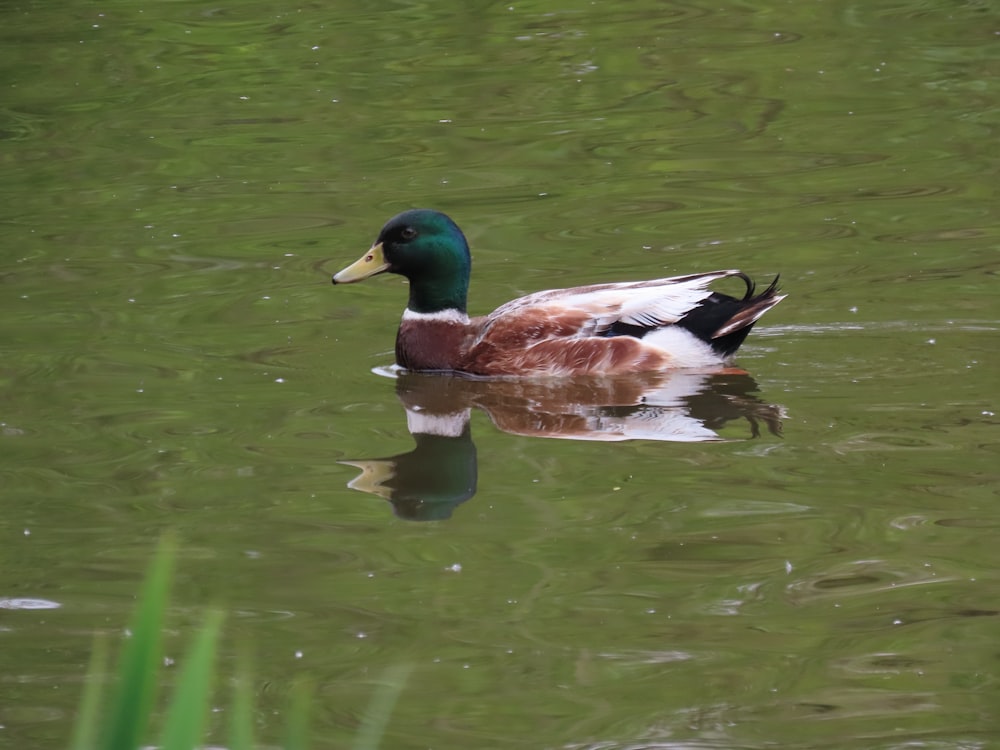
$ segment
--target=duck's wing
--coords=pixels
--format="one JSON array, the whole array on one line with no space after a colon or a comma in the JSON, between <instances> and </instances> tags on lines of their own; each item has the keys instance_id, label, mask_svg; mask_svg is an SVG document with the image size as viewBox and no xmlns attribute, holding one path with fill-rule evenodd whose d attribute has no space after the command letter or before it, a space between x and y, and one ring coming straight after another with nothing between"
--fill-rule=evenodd
<instances>
[{"instance_id":1,"label":"duck's wing","mask_svg":"<svg viewBox=\"0 0 1000 750\"><path fill-rule=\"evenodd\" d=\"M737 269L635 282L621 282L539 292L509 302L481 320L479 333L465 354L462 370L485 375L550 375L609 374L683 367L711 367L720 364L738 345L754 321L776 302L774 284L762 295L752 297L753 283ZM748 292L742 300L708 290L712 281L735 276L744 279ZM744 320L745 330L730 334L730 338L719 339L735 316Z\"/></svg>"},{"instance_id":2,"label":"duck's wing","mask_svg":"<svg viewBox=\"0 0 1000 750\"><path fill-rule=\"evenodd\" d=\"M738 270L718 271L635 282L619 282L537 292L508 302L487 316L480 338L489 334L490 328L502 321L504 328L515 328L519 325L530 331L541 323L550 335L583 337L633 334L677 323L712 295L709 285L717 280L737 276L750 283L746 276Z\"/></svg>"}]
</instances>

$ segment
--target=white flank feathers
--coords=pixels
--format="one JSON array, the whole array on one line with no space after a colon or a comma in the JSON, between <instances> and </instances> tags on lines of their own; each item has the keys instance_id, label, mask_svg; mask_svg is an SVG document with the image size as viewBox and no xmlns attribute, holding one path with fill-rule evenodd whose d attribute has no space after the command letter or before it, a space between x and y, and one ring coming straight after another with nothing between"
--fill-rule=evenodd
<instances>
[{"instance_id":1,"label":"white flank feathers","mask_svg":"<svg viewBox=\"0 0 1000 750\"><path fill-rule=\"evenodd\" d=\"M721 355L708 344L684 328L676 326L655 329L642 338L643 345L664 351L672 360L680 363L687 368L711 367L718 364L722 359Z\"/></svg>"}]
</instances>

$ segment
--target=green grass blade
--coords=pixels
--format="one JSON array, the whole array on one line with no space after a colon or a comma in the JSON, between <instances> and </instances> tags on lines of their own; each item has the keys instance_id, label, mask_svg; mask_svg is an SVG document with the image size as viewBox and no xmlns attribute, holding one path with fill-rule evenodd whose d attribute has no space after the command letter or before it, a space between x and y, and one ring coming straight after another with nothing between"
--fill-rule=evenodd
<instances>
[{"instance_id":1,"label":"green grass blade","mask_svg":"<svg viewBox=\"0 0 1000 750\"><path fill-rule=\"evenodd\" d=\"M215 652L222 621L222 612L211 612L208 617L195 642L187 654L168 710L160 747L164 750L191 750L201 746L204 728L210 702Z\"/></svg>"},{"instance_id":2,"label":"green grass blade","mask_svg":"<svg viewBox=\"0 0 1000 750\"><path fill-rule=\"evenodd\" d=\"M98 713L102 691L102 685L108 666L108 649L106 641L99 637L95 639L74 728L74 732L70 746L71 750L97 750L98 745L99 727Z\"/></svg>"},{"instance_id":3,"label":"green grass blade","mask_svg":"<svg viewBox=\"0 0 1000 750\"><path fill-rule=\"evenodd\" d=\"M131 636L126 640L118 668L118 685L107 715L102 750L136 750L140 745L152 712L162 659L162 629L173 564L175 546L171 538L166 538L161 543L141 591L140 600L130 624Z\"/></svg>"},{"instance_id":4,"label":"green grass blade","mask_svg":"<svg viewBox=\"0 0 1000 750\"><path fill-rule=\"evenodd\" d=\"M229 728L229 750L253 750L254 745L253 720L253 702L252 681L250 677L252 672L247 658L241 658L234 689Z\"/></svg>"},{"instance_id":5,"label":"green grass blade","mask_svg":"<svg viewBox=\"0 0 1000 750\"><path fill-rule=\"evenodd\" d=\"M284 745L284 750L308 750L308 710L311 697L311 685L306 682L298 682L292 687L286 729L286 741Z\"/></svg>"},{"instance_id":6,"label":"green grass blade","mask_svg":"<svg viewBox=\"0 0 1000 750\"><path fill-rule=\"evenodd\" d=\"M371 701L362 721L353 745L354 750L374 750L378 748L398 698L404 687L412 670L412 665L404 664L388 668L383 672L382 681Z\"/></svg>"}]
</instances>

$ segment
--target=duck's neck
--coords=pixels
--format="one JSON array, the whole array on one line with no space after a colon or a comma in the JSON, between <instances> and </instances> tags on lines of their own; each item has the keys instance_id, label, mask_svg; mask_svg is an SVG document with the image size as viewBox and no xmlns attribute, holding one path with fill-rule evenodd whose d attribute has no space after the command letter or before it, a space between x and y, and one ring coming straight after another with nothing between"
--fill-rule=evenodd
<instances>
[{"instance_id":1,"label":"duck's neck","mask_svg":"<svg viewBox=\"0 0 1000 750\"><path fill-rule=\"evenodd\" d=\"M410 278L408 310L417 313L429 314L447 311L457 311L465 315L467 307L468 273L467 270L463 278L453 278L449 276L434 278Z\"/></svg>"}]
</instances>

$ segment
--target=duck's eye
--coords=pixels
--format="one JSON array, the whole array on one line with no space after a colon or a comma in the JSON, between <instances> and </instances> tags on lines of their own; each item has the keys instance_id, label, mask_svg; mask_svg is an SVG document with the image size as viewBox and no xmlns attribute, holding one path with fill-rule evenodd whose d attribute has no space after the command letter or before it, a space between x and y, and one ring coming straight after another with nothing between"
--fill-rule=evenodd
<instances>
[{"instance_id":1,"label":"duck's eye","mask_svg":"<svg viewBox=\"0 0 1000 750\"><path fill-rule=\"evenodd\" d=\"M410 240L417 236L417 231L412 227L406 227L401 230L401 235L402 239L406 240Z\"/></svg>"}]
</instances>

